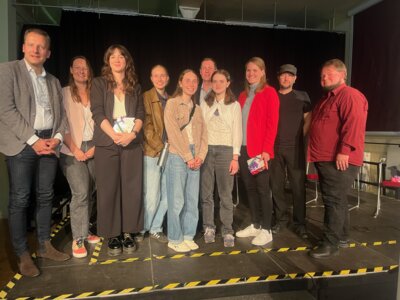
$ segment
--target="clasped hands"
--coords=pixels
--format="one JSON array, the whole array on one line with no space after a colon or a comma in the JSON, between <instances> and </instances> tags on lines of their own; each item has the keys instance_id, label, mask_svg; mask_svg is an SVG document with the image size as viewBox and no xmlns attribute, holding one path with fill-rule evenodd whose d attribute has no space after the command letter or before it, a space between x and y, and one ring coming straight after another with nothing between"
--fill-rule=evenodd
<instances>
[{"instance_id":1,"label":"clasped hands","mask_svg":"<svg viewBox=\"0 0 400 300\"><path fill-rule=\"evenodd\" d=\"M114 143L120 146L125 147L129 145L136 137L136 133L133 131L129 133L122 133L118 132L114 133L113 139Z\"/></svg>"},{"instance_id":2,"label":"clasped hands","mask_svg":"<svg viewBox=\"0 0 400 300\"><path fill-rule=\"evenodd\" d=\"M40 138L31 146L34 151L35 151L37 155L48 155L55 154L55 150L59 145L61 141L57 138L53 138L45 139Z\"/></svg>"},{"instance_id":3,"label":"clasped hands","mask_svg":"<svg viewBox=\"0 0 400 300\"><path fill-rule=\"evenodd\" d=\"M188 161L187 160L187 165L190 169L195 170L199 169L201 166L203 162L202 158L196 157L192 159Z\"/></svg>"}]
</instances>

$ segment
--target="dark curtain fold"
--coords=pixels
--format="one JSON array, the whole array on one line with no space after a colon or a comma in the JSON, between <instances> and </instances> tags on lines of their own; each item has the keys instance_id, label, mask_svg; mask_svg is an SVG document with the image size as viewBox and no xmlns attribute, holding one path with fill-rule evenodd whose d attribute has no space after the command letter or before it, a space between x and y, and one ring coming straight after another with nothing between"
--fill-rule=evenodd
<instances>
[{"instance_id":1,"label":"dark curtain fold","mask_svg":"<svg viewBox=\"0 0 400 300\"><path fill-rule=\"evenodd\" d=\"M53 39L52 56L46 66L63 84L67 83L70 59L76 55L86 55L94 67L95 74L99 74L103 61L103 55L107 47L115 43L122 44L128 48L133 56L143 90L150 88L149 71L154 64L164 64L170 73L170 83L167 89L170 93L174 92L179 74L184 68L191 68L198 72L200 62L203 57L212 57L217 61L218 67L226 69L231 73L233 80L232 86L236 96L243 88L245 62L253 56L259 56L266 60L269 83L277 87L276 71L281 64L292 63L298 67L298 79L295 88L306 90L314 103L319 99L321 92L319 81L319 72L322 62L332 58L344 59L345 35L336 33L311 31L274 29L208 23L173 19L138 16L124 16L76 12L63 12L60 27L46 27Z\"/></svg>"},{"instance_id":2,"label":"dark curtain fold","mask_svg":"<svg viewBox=\"0 0 400 300\"><path fill-rule=\"evenodd\" d=\"M394 0L385 0L356 15L354 21L353 65L352 70L352 85L362 91L366 96L369 102L369 112L367 126L367 131L400 131L400 94L399 90L400 74L400 1Z\"/></svg>"}]
</instances>

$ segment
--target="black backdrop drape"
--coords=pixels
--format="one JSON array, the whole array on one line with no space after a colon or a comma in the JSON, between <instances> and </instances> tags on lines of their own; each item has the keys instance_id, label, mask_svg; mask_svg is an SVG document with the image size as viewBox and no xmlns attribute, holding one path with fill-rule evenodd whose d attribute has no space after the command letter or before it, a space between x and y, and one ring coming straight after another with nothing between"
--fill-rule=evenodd
<instances>
[{"instance_id":1,"label":"black backdrop drape","mask_svg":"<svg viewBox=\"0 0 400 300\"><path fill-rule=\"evenodd\" d=\"M76 12L63 12L60 27L44 27L53 38L52 55L45 67L60 79L64 86L67 82L70 59L76 55L86 55L94 67L95 74L99 74L102 64L103 54L108 46L115 43L124 44L132 54L143 90L150 88L149 71L154 64L162 64L167 67L171 79L168 89L170 93L174 91L179 73L186 68L191 68L198 72L200 62L203 57L212 57L217 61L218 67L226 69L231 73L233 79L232 88L237 95L242 89L244 80L244 64L251 56L260 56L266 60L269 82L277 87L276 72L281 64L292 63L298 67L298 77L296 88L306 90L314 103L320 97L321 91L319 84L319 70L322 63L331 58L344 58L345 40L344 34L325 32L275 29L229 25L172 19L140 16L124 16Z\"/></svg>"},{"instance_id":2,"label":"black backdrop drape","mask_svg":"<svg viewBox=\"0 0 400 300\"><path fill-rule=\"evenodd\" d=\"M385 0L356 15L354 21L353 65L352 74L352 85L362 91L366 96L369 102L369 112L367 126L367 131L400 131L400 91L399 87L400 77L400 1L396 0Z\"/></svg>"}]
</instances>

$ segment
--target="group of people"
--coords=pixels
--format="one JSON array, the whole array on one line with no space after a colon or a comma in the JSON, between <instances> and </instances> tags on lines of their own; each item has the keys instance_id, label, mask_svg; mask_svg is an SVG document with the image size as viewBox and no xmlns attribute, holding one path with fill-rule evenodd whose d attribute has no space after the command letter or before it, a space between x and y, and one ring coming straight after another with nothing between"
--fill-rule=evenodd
<instances>
[{"instance_id":1,"label":"group of people","mask_svg":"<svg viewBox=\"0 0 400 300\"><path fill-rule=\"evenodd\" d=\"M362 161L365 127L368 105L364 96L358 91L346 85L346 66L338 59L327 61L321 69L321 85L326 92L311 114L311 103L307 93L293 89L297 74L296 66L290 64L282 65L278 72L279 92L268 84L265 61L257 56L249 59L245 66L245 88L237 100L230 87L231 79L228 71L218 68L212 58L204 58L200 65L201 84L195 70L187 69L181 73L174 93L170 97L165 90L170 80L167 69L161 65L154 66L149 76L154 88L142 93L131 54L123 45L112 45L105 52L101 76L94 78L89 61L83 55L71 59L69 85L62 89L57 79L45 71L43 64L50 56L50 37L45 31L33 28L24 32L23 60L0 64L0 151L5 154L10 186L9 203L9 221L12 242L21 274L33 277L41 274L29 252L26 235L26 213L30 203L32 185L36 196L36 218L38 246L37 256L58 261L69 260L70 255L56 250L49 241L54 183L58 162L67 179L72 193L70 208L72 235L72 255L79 258L87 256L85 242L97 243L101 237L107 239L108 255L131 254L146 234L177 252L187 252L199 248L194 239L201 210L205 244L215 242L214 202L218 197L224 247L233 247L237 238L251 237L252 245L262 246L272 241L273 235L280 233L286 213L285 185L287 178L292 186L294 231L302 238L307 238L305 204L305 161L304 136L309 135L309 160L314 162L319 173L325 210L323 238L321 243L309 253L313 258L332 256L348 238L347 193ZM232 192L235 176L239 172L244 185L251 214L251 224L235 233L233 229L233 213ZM89 231L89 220L95 204L97 209L97 236ZM162 225L167 214L167 235ZM97 204L92 201L96 192ZM254 172L254 160L258 169Z\"/></svg>"}]
</instances>

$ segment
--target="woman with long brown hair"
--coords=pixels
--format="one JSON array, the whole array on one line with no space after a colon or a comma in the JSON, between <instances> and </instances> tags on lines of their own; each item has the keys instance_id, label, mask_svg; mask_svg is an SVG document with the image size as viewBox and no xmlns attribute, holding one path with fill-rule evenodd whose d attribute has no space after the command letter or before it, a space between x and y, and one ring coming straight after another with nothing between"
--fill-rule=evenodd
<instances>
[{"instance_id":1,"label":"woman with long brown hair","mask_svg":"<svg viewBox=\"0 0 400 300\"><path fill-rule=\"evenodd\" d=\"M91 243L96 243L100 241L99 237L90 233L89 228L89 223L92 209L94 204L93 193L95 189L94 160L95 147L93 141L93 125L92 114L90 110L90 91L92 79L92 70L89 62L84 56L76 56L71 61L70 68L69 85L62 90L64 106L68 122L68 127L64 139L64 143L61 149L60 162L61 168L68 181L72 195L70 204L71 226L73 239L72 246L72 253L74 257L81 258L87 256L87 251L84 244L85 240Z\"/></svg>"},{"instance_id":2,"label":"woman with long brown hair","mask_svg":"<svg viewBox=\"0 0 400 300\"><path fill-rule=\"evenodd\" d=\"M200 168L203 163L207 153L207 133L203 117L199 106L195 104L194 97L198 84L198 77L192 70L187 69L180 74L176 90L171 99L167 101L164 114L165 126L170 146L166 167L168 214L168 247L177 252L186 252L198 249L198 245L193 240L196 232L198 220L198 208L200 173Z\"/></svg>"},{"instance_id":3,"label":"woman with long brown hair","mask_svg":"<svg viewBox=\"0 0 400 300\"><path fill-rule=\"evenodd\" d=\"M205 243L211 243L215 241L214 203L214 187L216 183L220 201L220 217L222 225L221 229L225 247L234 247L234 240L232 224L233 222L233 211L232 192L234 180L234 175L239 171L239 165L238 161L240 154L240 149L242 142L242 125L241 108L230 88L231 79L229 73L225 70L221 69L214 72L211 77L212 89L201 104L201 107L207 127L208 137L208 153L201 171L201 190L203 223Z\"/></svg>"},{"instance_id":4,"label":"woman with long brown hair","mask_svg":"<svg viewBox=\"0 0 400 300\"><path fill-rule=\"evenodd\" d=\"M252 237L251 244L259 246L264 245L272 241L271 225L272 211L272 202L269 185L269 172L268 168L270 159L274 158L274 144L277 131L279 115L279 99L276 90L267 84L265 63L260 57L253 57L246 63L245 70L246 81L245 82L245 90L239 95L239 102L242 108L242 121L243 137L241 153L239 160L241 175L247 193L251 214L252 224L242 230L236 232L236 237ZM260 169L249 171L248 160L253 159L259 161ZM264 164L264 169L260 168Z\"/></svg>"},{"instance_id":5,"label":"woman with long brown hair","mask_svg":"<svg viewBox=\"0 0 400 300\"><path fill-rule=\"evenodd\" d=\"M95 161L96 165L97 193L97 220L98 234L108 239L108 254L112 256L121 254L122 250L129 254L136 250L136 245L133 235L143 230L142 176L143 170L143 153L141 145L143 138L141 130L144 118L144 109L140 86L136 75L132 57L127 49L121 45L111 45L105 53L102 76L94 79L92 86L92 111L95 124L94 133L94 139L96 147Z\"/></svg>"}]
</instances>

